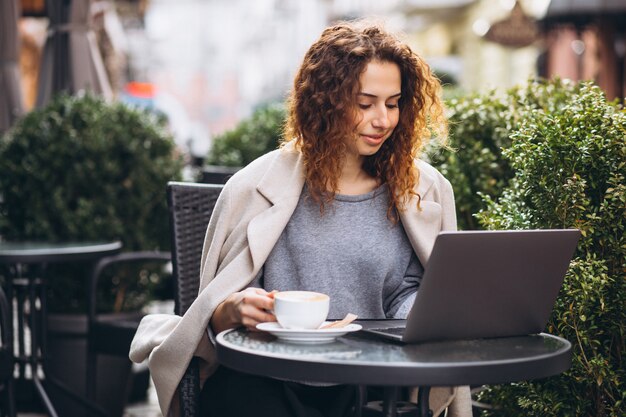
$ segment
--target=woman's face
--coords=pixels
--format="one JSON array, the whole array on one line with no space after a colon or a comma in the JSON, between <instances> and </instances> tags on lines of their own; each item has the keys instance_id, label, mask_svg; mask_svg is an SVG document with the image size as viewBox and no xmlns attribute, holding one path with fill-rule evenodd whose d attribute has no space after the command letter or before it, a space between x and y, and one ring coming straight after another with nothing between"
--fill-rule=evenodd
<instances>
[{"instance_id":1,"label":"woman's face","mask_svg":"<svg viewBox=\"0 0 626 417\"><path fill-rule=\"evenodd\" d=\"M401 74L398 65L391 62L371 61L360 77L360 89L357 99L357 116L355 122L356 139L348 142L348 151L359 158L375 154L389 137L398 123L400 111L398 105L401 93Z\"/></svg>"}]
</instances>

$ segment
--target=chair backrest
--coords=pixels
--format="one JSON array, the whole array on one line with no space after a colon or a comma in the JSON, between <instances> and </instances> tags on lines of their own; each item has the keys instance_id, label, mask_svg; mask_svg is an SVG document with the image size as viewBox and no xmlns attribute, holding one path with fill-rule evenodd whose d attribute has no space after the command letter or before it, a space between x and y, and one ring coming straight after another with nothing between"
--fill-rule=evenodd
<instances>
[{"instance_id":1,"label":"chair backrest","mask_svg":"<svg viewBox=\"0 0 626 417\"><path fill-rule=\"evenodd\" d=\"M0 346L5 347L11 354L13 351L13 329L11 321L11 317L10 306L4 291L1 287L0 290Z\"/></svg>"},{"instance_id":2,"label":"chair backrest","mask_svg":"<svg viewBox=\"0 0 626 417\"><path fill-rule=\"evenodd\" d=\"M0 396L3 400L0 404L0 415L10 417L16 417L15 397L13 375L13 367L14 363L13 350L13 328L11 324L10 306L3 290L0 287L0 335L1 339L0 352Z\"/></svg>"},{"instance_id":3,"label":"chair backrest","mask_svg":"<svg viewBox=\"0 0 626 417\"><path fill-rule=\"evenodd\" d=\"M198 295L200 272L200 264L202 249L208 223L223 185L179 182L169 182L167 186L167 195L170 218L172 258L175 286L175 314L183 315Z\"/></svg>"}]
</instances>

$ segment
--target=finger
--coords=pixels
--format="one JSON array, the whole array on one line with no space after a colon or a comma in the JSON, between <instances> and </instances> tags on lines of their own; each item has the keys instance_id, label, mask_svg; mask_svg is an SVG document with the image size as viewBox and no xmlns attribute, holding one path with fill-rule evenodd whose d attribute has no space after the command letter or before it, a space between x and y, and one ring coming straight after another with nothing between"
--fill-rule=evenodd
<instances>
[{"instance_id":1,"label":"finger","mask_svg":"<svg viewBox=\"0 0 626 417\"><path fill-rule=\"evenodd\" d=\"M247 290L256 294L262 295L266 295L270 294L264 289L255 287L249 287Z\"/></svg>"},{"instance_id":2,"label":"finger","mask_svg":"<svg viewBox=\"0 0 626 417\"><path fill-rule=\"evenodd\" d=\"M250 305L255 307L259 309L270 310L274 309L274 299L266 295L261 295L254 293L252 294L245 294L242 300L242 304L246 305Z\"/></svg>"},{"instance_id":3,"label":"finger","mask_svg":"<svg viewBox=\"0 0 626 417\"><path fill-rule=\"evenodd\" d=\"M253 331L257 331L256 326L256 325L260 323L256 321L248 318L247 318L242 321L242 325L248 330Z\"/></svg>"},{"instance_id":4,"label":"finger","mask_svg":"<svg viewBox=\"0 0 626 417\"><path fill-rule=\"evenodd\" d=\"M259 309L249 305L243 307L241 312L242 314L242 323L246 320L253 320L259 323L263 322L276 321L276 319L274 315L264 310Z\"/></svg>"},{"instance_id":5,"label":"finger","mask_svg":"<svg viewBox=\"0 0 626 417\"><path fill-rule=\"evenodd\" d=\"M248 329L249 330L255 331L259 330L255 327L259 324L265 322L263 321L258 321L249 317L247 317L242 321L242 325Z\"/></svg>"}]
</instances>

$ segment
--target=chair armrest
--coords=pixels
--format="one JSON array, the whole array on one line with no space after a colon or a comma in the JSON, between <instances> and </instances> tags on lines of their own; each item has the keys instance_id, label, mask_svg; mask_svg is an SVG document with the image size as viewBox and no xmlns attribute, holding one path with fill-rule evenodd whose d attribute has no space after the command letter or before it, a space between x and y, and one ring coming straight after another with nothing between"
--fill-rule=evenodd
<instances>
[{"instance_id":1,"label":"chair armrest","mask_svg":"<svg viewBox=\"0 0 626 417\"><path fill-rule=\"evenodd\" d=\"M92 270L88 284L88 319L91 324L95 320L96 312L96 300L97 284L104 270L112 265L117 264L133 262L147 262L154 261L169 262L171 259L171 255L169 252L155 251L140 251L138 252L128 252L101 258L95 265Z\"/></svg>"}]
</instances>

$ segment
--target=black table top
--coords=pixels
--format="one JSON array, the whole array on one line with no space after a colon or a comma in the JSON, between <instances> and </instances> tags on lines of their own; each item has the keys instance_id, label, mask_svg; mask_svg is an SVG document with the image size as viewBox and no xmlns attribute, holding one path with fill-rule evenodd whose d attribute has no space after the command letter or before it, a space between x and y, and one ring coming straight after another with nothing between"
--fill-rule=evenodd
<instances>
[{"instance_id":1,"label":"black table top","mask_svg":"<svg viewBox=\"0 0 626 417\"><path fill-rule=\"evenodd\" d=\"M251 332L241 328L224 331L217 336L217 357L221 364L242 372L292 380L373 385L416 386L474 385L510 382L546 377L559 374L571 366L571 344L566 340L546 333L518 337L434 342L409 345L387 341L361 331L349 334L327 344L305 345L281 341L267 333Z\"/></svg>"},{"instance_id":2,"label":"black table top","mask_svg":"<svg viewBox=\"0 0 626 417\"><path fill-rule=\"evenodd\" d=\"M58 262L86 260L118 252L123 247L120 241L112 242L66 242L60 243L38 242L0 242L0 263L27 263Z\"/></svg>"}]
</instances>

